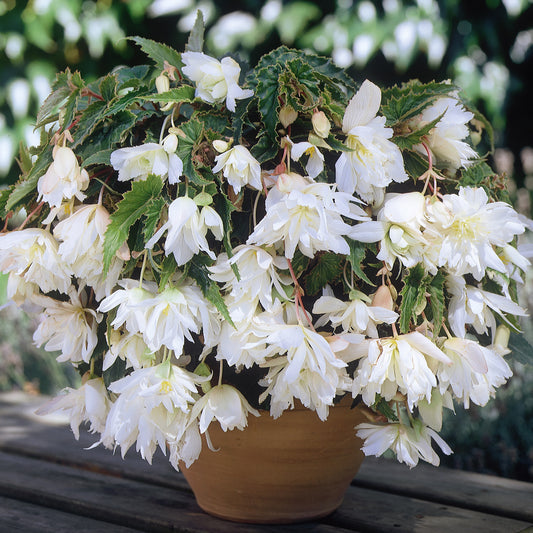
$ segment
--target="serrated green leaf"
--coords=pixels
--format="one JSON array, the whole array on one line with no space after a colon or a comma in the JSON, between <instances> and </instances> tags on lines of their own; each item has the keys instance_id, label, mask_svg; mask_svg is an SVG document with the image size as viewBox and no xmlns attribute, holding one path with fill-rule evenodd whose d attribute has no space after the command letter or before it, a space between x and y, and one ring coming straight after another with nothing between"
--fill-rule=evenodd
<instances>
[{"instance_id":1,"label":"serrated green leaf","mask_svg":"<svg viewBox=\"0 0 533 533\"><path fill-rule=\"evenodd\" d=\"M260 163L264 163L277 157L279 149L278 145L269 137L265 134L253 145L250 151L256 160Z\"/></svg>"},{"instance_id":2,"label":"serrated green leaf","mask_svg":"<svg viewBox=\"0 0 533 533\"><path fill-rule=\"evenodd\" d=\"M205 179L198 170L194 159L203 136L203 125L198 119L192 119L180 125L180 129L185 136L180 136L178 143L177 154L183 162L183 173L192 183L200 186L209 184L210 180Z\"/></svg>"},{"instance_id":3,"label":"serrated green leaf","mask_svg":"<svg viewBox=\"0 0 533 533\"><path fill-rule=\"evenodd\" d=\"M159 197L157 198L153 198L146 204L145 209L143 214L144 218L144 222L143 233L145 241L147 241L152 237L155 232L156 227L161 215L161 213L166 203L164 197Z\"/></svg>"},{"instance_id":4,"label":"serrated green leaf","mask_svg":"<svg viewBox=\"0 0 533 533\"><path fill-rule=\"evenodd\" d=\"M236 209L234 205L224 193L220 193L215 196L215 209L222 219L224 231L223 238L223 243L225 250L230 258L233 254L233 248L231 244L232 225L231 214Z\"/></svg>"},{"instance_id":5,"label":"serrated green leaf","mask_svg":"<svg viewBox=\"0 0 533 533\"><path fill-rule=\"evenodd\" d=\"M392 140L396 143L399 148L403 150L408 149L412 149L416 145L421 143L423 139L437 124L441 119L444 113L432 121L426 124L419 129L412 132L406 135L395 135Z\"/></svg>"},{"instance_id":6,"label":"serrated green leaf","mask_svg":"<svg viewBox=\"0 0 533 533\"><path fill-rule=\"evenodd\" d=\"M39 110L36 120L36 128L40 127L48 123L52 115L55 117L59 111L60 106L66 101L71 92L70 88L67 86L61 86L50 94L45 100Z\"/></svg>"},{"instance_id":7,"label":"serrated green leaf","mask_svg":"<svg viewBox=\"0 0 533 533\"><path fill-rule=\"evenodd\" d=\"M311 259L303 254L297 249L291 261L292 267L297 279L308 267Z\"/></svg>"},{"instance_id":8,"label":"serrated green leaf","mask_svg":"<svg viewBox=\"0 0 533 533\"><path fill-rule=\"evenodd\" d=\"M134 104L142 102L146 96L150 94L150 90L146 86L142 86L130 91L124 95L120 95L110 102L108 106L103 115L104 116L111 116L117 113L126 109Z\"/></svg>"},{"instance_id":9,"label":"serrated green leaf","mask_svg":"<svg viewBox=\"0 0 533 533\"><path fill-rule=\"evenodd\" d=\"M382 91L382 113L387 119L387 125L392 125L409 120L419 114L425 109L434 103L437 98L451 95L449 94L457 90L457 87L447 83L441 83L433 82L422 84L417 80L413 80L400 86L396 86Z\"/></svg>"},{"instance_id":10,"label":"serrated green leaf","mask_svg":"<svg viewBox=\"0 0 533 533\"><path fill-rule=\"evenodd\" d=\"M93 165L110 165L110 156L114 149L107 149L103 150L100 150L88 157L83 160L83 167L87 167Z\"/></svg>"},{"instance_id":11,"label":"serrated green leaf","mask_svg":"<svg viewBox=\"0 0 533 533\"><path fill-rule=\"evenodd\" d=\"M460 180L460 186L470 186L477 187L482 186L484 180L488 178L492 179L495 175L494 171L487 163L482 161L467 168L463 170Z\"/></svg>"},{"instance_id":12,"label":"serrated green leaf","mask_svg":"<svg viewBox=\"0 0 533 533\"><path fill-rule=\"evenodd\" d=\"M141 97L142 100L161 103L166 103L193 102L195 97L195 91L194 87L187 85L181 85L180 87L174 88L167 91L163 93L155 94L150 95Z\"/></svg>"},{"instance_id":13,"label":"serrated green leaf","mask_svg":"<svg viewBox=\"0 0 533 533\"><path fill-rule=\"evenodd\" d=\"M276 129L278 122L279 94L279 87L278 80L281 73L281 68L273 69L273 67L268 67L257 72L257 76L258 82L255 94L257 101L258 108L260 113L268 135L272 139L276 139Z\"/></svg>"},{"instance_id":14,"label":"serrated green leaf","mask_svg":"<svg viewBox=\"0 0 533 533\"><path fill-rule=\"evenodd\" d=\"M5 218L7 215L6 205L8 201L12 188L5 188L7 189L0 190L0 218Z\"/></svg>"},{"instance_id":15,"label":"serrated green leaf","mask_svg":"<svg viewBox=\"0 0 533 533\"><path fill-rule=\"evenodd\" d=\"M203 48L204 38L204 23L202 11L198 9L197 12L195 22L189 36L185 49L186 51L195 52L202 52Z\"/></svg>"},{"instance_id":16,"label":"serrated green leaf","mask_svg":"<svg viewBox=\"0 0 533 533\"><path fill-rule=\"evenodd\" d=\"M346 240L350 248L350 253L348 257L351 267L354 273L362 280L366 283L372 286L376 286L370 280L365 273L363 269L363 262L365 258L367 249L367 245L358 241L346 237Z\"/></svg>"},{"instance_id":17,"label":"serrated green leaf","mask_svg":"<svg viewBox=\"0 0 533 533\"><path fill-rule=\"evenodd\" d=\"M102 79L99 84L99 88L100 94L105 101L109 101L113 99L116 93L117 83L117 77L113 74L109 74Z\"/></svg>"},{"instance_id":18,"label":"serrated green leaf","mask_svg":"<svg viewBox=\"0 0 533 533\"><path fill-rule=\"evenodd\" d=\"M214 305L221 314L224 319L234 327L235 327L223 298L220 292L218 285L210 278L207 266L211 264L212 260L206 256L202 255L197 255L188 262L188 275L195 280L202 291L203 295Z\"/></svg>"},{"instance_id":19,"label":"serrated green leaf","mask_svg":"<svg viewBox=\"0 0 533 533\"><path fill-rule=\"evenodd\" d=\"M132 182L131 190L125 193L123 198L117 205L116 209L111 215L111 221L107 228L104 238L104 273L107 273L112 259L117 251L128 238L130 228L144 215L147 204L159 198L163 187L163 183L160 177L150 174L145 181Z\"/></svg>"},{"instance_id":20,"label":"serrated green leaf","mask_svg":"<svg viewBox=\"0 0 533 533\"><path fill-rule=\"evenodd\" d=\"M106 102L101 100L96 100L87 107L80 119L78 123L74 135L73 133L74 141L71 147L73 149L82 144L87 138L96 128L101 120L104 118L104 114L106 110Z\"/></svg>"},{"instance_id":21,"label":"serrated green leaf","mask_svg":"<svg viewBox=\"0 0 533 533\"><path fill-rule=\"evenodd\" d=\"M17 160L20 169L23 176L27 175L31 170L33 164L32 160L31 155L28 148L22 140L19 144L19 156Z\"/></svg>"},{"instance_id":22,"label":"serrated green leaf","mask_svg":"<svg viewBox=\"0 0 533 533\"><path fill-rule=\"evenodd\" d=\"M425 298L426 286L422 283L425 273L422 265L417 264L413 268L409 269L409 273L404 279L404 286L401 291L402 298L400 308L400 330L403 334L410 332L410 324L412 319L416 319L416 309L420 306L421 298Z\"/></svg>"},{"instance_id":23,"label":"serrated green leaf","mask_svg":"<svg viewBox=\"0 0 533 533\"><path fill-rule=\"evenodd\" d=\"M141 47L142 51L155 62L157 68L163 70L165 66L165 61L173 66L181 69L183 65L181 58L181 54L169 46L152 40L137 36L129 38Z\"/></svg>"},{"instance_id":24,"label":"serrated green leaf","mask_svg":"<svg viewBox=\"0 0 533 533\"><path fill-rule=\"evenodd\" d=\"M332 283L342 275L343 266L341 256L331 253L320 253L317 257L309 272L304 278L304 287L307 295L315 295L323 288L327 285Z\"/></svg>"}]
</instances>

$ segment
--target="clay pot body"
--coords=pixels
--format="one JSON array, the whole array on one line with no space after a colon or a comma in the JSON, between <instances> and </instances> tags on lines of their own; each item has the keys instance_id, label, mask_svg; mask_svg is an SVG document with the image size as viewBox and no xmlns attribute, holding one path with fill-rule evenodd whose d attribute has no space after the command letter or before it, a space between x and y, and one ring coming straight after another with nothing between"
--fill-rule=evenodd
<instances>
[{"instance_id":1,"label":"clay pot body","mask_svg":"<svg viewBox=\"0 0 533 533\"><path fill-rule=\"evenodd\" d=\"M223 432L217 423L210 424L209 433L216 452L209 450L205 442L199 459L188 469L182 465L182 470L194 493L199 506L209 514L233 521L253 523L289 523L309 520L328 515L341 505L344 494L363 461L362 442L355 435L354 426L365 420L359 408L350 409L351 398L331 408L327 421L322 422L315 412L298 405L294 410L286 411L277 419L273 419L268 412L262 412L260 417L249 416L247 429Z\"/></svg>"}]
</instances>

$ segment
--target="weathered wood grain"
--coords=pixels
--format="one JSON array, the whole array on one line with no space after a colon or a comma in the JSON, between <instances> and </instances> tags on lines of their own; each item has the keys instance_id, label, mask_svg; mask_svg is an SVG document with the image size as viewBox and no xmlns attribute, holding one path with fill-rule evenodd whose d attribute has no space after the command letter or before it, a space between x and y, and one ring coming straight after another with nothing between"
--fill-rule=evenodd
<instances>
[{"instance_id":1,"label":"weathered wood grain","mask_svg":"<svg viewBox=\"0 0 533 533\"><path fill-rule=\"evenodd\" d=\"M41 533L45 532L64 533L134 533L138 531L127 527L102 522L85 517L82 521L79 516L73 515L60 511L6 498L0 497L0 531L7 533Z\"/></svg>"}]
</instances>

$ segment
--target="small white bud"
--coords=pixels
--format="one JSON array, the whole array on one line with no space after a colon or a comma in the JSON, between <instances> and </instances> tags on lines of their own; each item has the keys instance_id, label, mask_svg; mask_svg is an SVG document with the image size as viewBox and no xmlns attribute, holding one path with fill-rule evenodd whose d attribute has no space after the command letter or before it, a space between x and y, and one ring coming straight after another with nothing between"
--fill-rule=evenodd
<instances>
[{"instance_id":1,"label":"small white bud","mask_svg":"<svg viewBox=\"0 0 533 533\"><path fill-rule=\"evenodd\" d=\"M331 125L328 119L323 111L319 111L314 113L313 112L312 121L313 129L318 136L322 138L327 138L330 132Z\"/></svg>"}]
</instances>

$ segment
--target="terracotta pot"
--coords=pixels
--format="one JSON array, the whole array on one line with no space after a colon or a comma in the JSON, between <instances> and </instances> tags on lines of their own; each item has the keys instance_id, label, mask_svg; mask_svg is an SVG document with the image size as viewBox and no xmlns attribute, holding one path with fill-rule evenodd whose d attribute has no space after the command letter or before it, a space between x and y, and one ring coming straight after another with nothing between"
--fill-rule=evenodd
<instances>
[{"instance_id":1,"label":"terracotta pot","mask_svg":"<svg viewBox=\"0 0 533 533\"><path fill-rule=\"evenodd\" d=\"M321 422L316 413L301 406L283 413L276 421L266 412L262 412L260 417L249 416L249 426L243 431L238 430L223 432L217 424L210 424L209 433L216 452L210 451L205 442L199 459L188 469L182 465L182 471L193 491L200 507L209 514L233 521L255 523L288 523L310 520L328 515L341 505L344 494L363 461L363 454L360 450L362 443L355 435L354 426L365 420L360 410L350 408L351 398L331 408L327 421Z\"/></svg>"}]
</instances>

